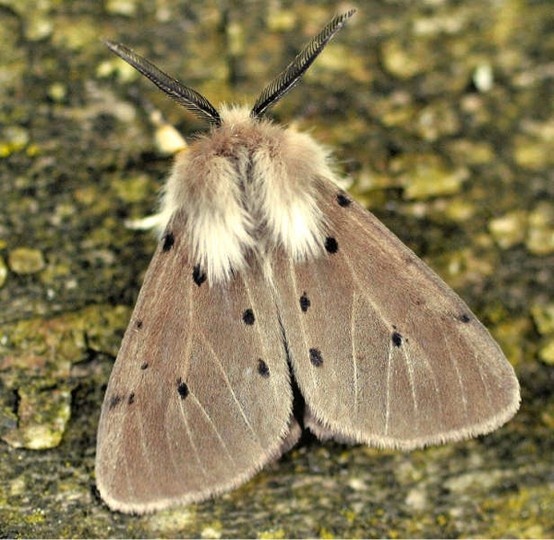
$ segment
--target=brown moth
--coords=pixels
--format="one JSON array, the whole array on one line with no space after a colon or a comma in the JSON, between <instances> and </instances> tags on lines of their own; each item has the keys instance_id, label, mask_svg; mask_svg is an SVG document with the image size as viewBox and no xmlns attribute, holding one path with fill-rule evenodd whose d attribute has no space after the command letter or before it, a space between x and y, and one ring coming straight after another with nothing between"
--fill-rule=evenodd
<instances>
[{"instance_id":1,"label":"brown moth","mask_svg":"<svg viewBox=\"0 0 554 540\"><path fill-rule=\"evenodd\" d=\"M144 513L177 504L199 501L239 486L297 442L303 425L321 438L405 450L472 437L495 430L515 414L520 401L518 380L501 350L463 301L401 241L338 186L326 151L309 136L271 123L263 114L295 85L333 36L353 14L354 10L335 17L263 92L252 109L224 107L218 112L206 99L122 45L109 42L107 46L182 105L209 121L212 129L178 156L165 188L159 219L162 236L145 278L108 385L99 423L95 477L101 496L114 511ZM303 404L302 414L293 407L295 398Z\"/></svg>"}]
</instances>

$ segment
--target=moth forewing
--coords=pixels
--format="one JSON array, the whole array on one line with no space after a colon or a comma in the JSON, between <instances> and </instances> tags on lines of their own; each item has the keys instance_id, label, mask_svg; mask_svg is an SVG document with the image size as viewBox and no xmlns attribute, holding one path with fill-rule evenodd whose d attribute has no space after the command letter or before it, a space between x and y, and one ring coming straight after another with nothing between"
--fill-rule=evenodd
<instances>
[{"instance_id":1,"label":"moth forewing","mask_svg":"<svg viewBox=\"0 0 554 540\"><path fill-rule=\"evenodd\" d=\"M101 497L115 510L140 513L166 507L171 504L193 502L236 487L281 453L283 442L289 435L292 410L292 392L279 322L262 274L254 270L244 272L229 282L209 287L204 275L189 259L189 249L183 241L183 223L175 220L162 238L148 270L109 382L100 419L97 447L96 478Z\"/></svg>"},{"instance_id":2,"label":"moth forewing","mask_svg":"<svg viewBox=\"0 0 554 540\"><path fill-rule=\"evenodd\" d=\"M178 102L213 124L210 133L196 140L177 159L164 191L158 222L163 233L145 279L108 384L98 428L96 479L101 496L112 509L140 513L205 499L240 485L299 440L302 423L320 438L405 449L478 435L496 428L513 416L519 404L519 387L513 371L497 344L457 295L387 229L337 187L327 153L310 137L262 119L263 113L296 84L308 67L350 16L352 11L335 17L263 91L253 109L226 107L217 112L209 101L124 46L109 43L110 48Z\"/></svg>"},{"instance_id":3,"label":"moth forewing","mask_svg":"<svg viewBox=\"0 0 554 540\"><path fill-rule=\"evenodd\" d=\"M495 429L513 416L519 405L519 387L513 369L494 340L461 299L407 247L374 217L328 180L319 182L321 206L330 229L326 240L327 256L306 264L294 264L284 256L275 260L275 289L284 326L293 372L309 410L306 422L319 435L384 447L407 449L475 436Z\"/></svg>"}]
</instances>

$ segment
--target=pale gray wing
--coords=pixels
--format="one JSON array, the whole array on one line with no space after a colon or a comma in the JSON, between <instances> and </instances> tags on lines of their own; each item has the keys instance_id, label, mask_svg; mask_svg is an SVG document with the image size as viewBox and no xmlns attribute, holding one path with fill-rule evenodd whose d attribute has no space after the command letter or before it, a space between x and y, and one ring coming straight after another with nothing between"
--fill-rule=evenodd
<instances>
[{"instance_id":1,"label":"pale gray wing","mask_svg":"<svg viewBox=\"0 0 554 540\"><path fill-rule=\"evenodd\" d=\"M519 386L511 366L494 340L461 299L407 247L372 215L328 181L322 181L319 189L320 203L328 223L327 255L317 261L296 265L282 255L275 255L275 288L294 375L308 407L307 423L318 435L384 447L410 448L473 436L493 430L514 415L519 405Z\"/></svg>"},{"instance_id":2,"label":"pale gray wing","mask_svg":"<svg viewBox=\"0 0 554 540\"><path fill-rule=\"evenodd\" d=\"M201 269L190 264L183 240L182 223L175 222L162 239L148 270L133 314L112 372L101 413L97 445L96 480L101 495L111 508L127 512L147 512L175 504L201 500L239 485L280 454L282 442L288 435L292 409L292 396L285 350L275 305L259 271L248 271L235 276L227 286L209 286Z\"/></svg>"}]
</instances>

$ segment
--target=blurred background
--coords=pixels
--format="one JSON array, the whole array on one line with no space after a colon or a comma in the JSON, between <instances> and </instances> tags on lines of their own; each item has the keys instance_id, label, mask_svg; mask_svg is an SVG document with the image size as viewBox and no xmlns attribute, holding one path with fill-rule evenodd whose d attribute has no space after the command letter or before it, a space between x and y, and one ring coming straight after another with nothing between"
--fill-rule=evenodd
<instances>
[{"instance_id":1,"label":"blurred background","mask_svg":"<svg viewBox=\"0 0 554 540\"><path fill-rule=\"evenodd\" d=\"M8 537L440 537L550 537L554 535L553 389L554 340L554 219L553 12L550 0L449 0L345 2L122 0L0 0L0 537ZM335 14L354 7L359 10L312 66L301 83L270 112L274 119L307 131L333 151L344 186L458 291L498 340L521 380L523 404L517 416L499 431L480 439L403 454L308 440L239 489L216 500L141 517L110 513L93 488L97 418L110 371L156 241L152 233L128 229L125 222L152 214L175 151L207 126L170 100L104 47L102 39L121 41L207 97L215 106L222 102L253 103L261 90Z\"/></svg>"}]
</instances>

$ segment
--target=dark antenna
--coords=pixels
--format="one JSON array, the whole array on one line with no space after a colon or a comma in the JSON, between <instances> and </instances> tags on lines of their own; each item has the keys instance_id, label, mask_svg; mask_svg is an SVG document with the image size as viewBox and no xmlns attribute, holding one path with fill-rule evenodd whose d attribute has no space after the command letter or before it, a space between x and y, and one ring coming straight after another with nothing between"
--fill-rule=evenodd
<instances>
[{"instance_id":1,"label":"dark antenna","mask_svg":"<svg viewBox=\"0 0 554 540\"><path fill-rule=\"evenodd\" d=\"M184 85L177 80L171 77L162 71L153 64L124 45L109 41L104 42L109 48L113 52L149 79L164 92L177 102L201 118L206 119L211 123L215 125L221 125L221 120L220 115L207 99L194 90Z\"/></svg>"},{"instance_id":2,"label":"dark antenna","mask_svg":"<svg viewBox=\"0 0 554 540\"><path fill-rule=\"evenodd\" d=\"M342 27L345 23L357 10L354 9L337 16L328 23L319 34L314 37L302 50L296 57L262 92L254 106L251 112L252 117L259 118L284 95L296 85L315 59L322 51L327 44Z\"/></svg>"}]
</instances>

